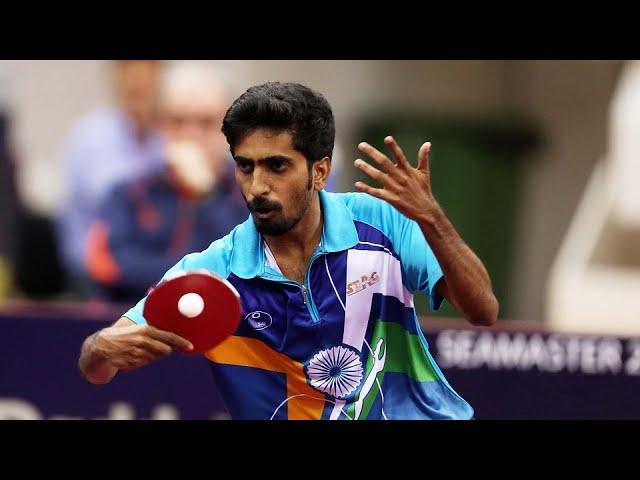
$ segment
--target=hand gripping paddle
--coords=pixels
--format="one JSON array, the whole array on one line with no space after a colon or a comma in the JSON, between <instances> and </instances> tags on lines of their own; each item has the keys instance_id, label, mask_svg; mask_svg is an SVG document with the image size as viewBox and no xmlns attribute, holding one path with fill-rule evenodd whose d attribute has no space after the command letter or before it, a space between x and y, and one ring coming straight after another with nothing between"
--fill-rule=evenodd
<instances>
[{"instance_id":1,"label":"hand gripping paddle","mask_svg":"<svg viewBox=\"0 0 640 480\"><path fill-rule=\"evenodd\" d=\"M204 353L220 343L236 331L240 322L241 312L240 298L238 292L229 282L206 270L198 270L190 272L184 272L176 276L162 281L155 287L151 289L146 299L143 314L149 324L159 329L172 332L190 341L195 349L186 353Z\"/></svg>"}]
</instances>

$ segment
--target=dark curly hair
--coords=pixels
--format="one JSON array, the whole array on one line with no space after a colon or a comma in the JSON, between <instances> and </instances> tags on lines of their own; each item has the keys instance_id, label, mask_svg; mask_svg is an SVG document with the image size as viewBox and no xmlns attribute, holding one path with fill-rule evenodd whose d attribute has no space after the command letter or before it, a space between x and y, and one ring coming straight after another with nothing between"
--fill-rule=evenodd
<instances>
[{"instance_id":1,"label":"dark curly hair","mask_svg":"<svg viewBox=\"0 0 640 480\"><path fill-rule=\"evenodd\" d=\"M234 101L226 113L223 121L222 130L229 144L232 155L236 145L247 135L258 129L263 128L279 131L289 131L292 135L294 148L306 157L309 167L315 162L325 157L331 158L334 146L335 130L335 123L330 105L322 95L300 84L294 83L269 82L250 88Z\"/></svg>"}]
</instances>

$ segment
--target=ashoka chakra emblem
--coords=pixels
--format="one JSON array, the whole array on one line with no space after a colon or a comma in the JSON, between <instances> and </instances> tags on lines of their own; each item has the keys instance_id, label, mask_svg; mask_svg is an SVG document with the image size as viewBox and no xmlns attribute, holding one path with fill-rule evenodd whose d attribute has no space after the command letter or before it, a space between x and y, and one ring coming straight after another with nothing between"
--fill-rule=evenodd
<instances>
[{"instance_id":1,"label":"ashoka chakra emblem","mask_svg":"<svg viewBox=\"0 0 640 480\"><path fill-rule=\"evenodd\" d=\"M341 346L335 346L328 349L323 350L315 354L305 367L305 372L309 379L310 385L316 389L335 398L345 398L356 390L362 379L363 375L363 367L358 353L352 349Z\"/></svg>"}]
</instances>

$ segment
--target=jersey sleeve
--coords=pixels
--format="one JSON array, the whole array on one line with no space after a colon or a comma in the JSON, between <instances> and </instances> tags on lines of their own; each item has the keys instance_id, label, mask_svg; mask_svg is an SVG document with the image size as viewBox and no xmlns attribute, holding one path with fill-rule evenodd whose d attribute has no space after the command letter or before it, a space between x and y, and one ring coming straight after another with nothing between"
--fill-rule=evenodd
<instances>
[{"instance_id":1,"label":"jersey sleeve","mask_svg":"<svg viewBox=\"0 0 640 480\"><path fill-rule=\"evenodd\" d=\"M427 295L432 310L438 310L442 304L443 298L437 292L436 285L443 275L440 265L422 231L416 222L403 217L399 222L401 231L398 248L407 288L410 292L421 291Z\"/></svg>"}]
</instances>

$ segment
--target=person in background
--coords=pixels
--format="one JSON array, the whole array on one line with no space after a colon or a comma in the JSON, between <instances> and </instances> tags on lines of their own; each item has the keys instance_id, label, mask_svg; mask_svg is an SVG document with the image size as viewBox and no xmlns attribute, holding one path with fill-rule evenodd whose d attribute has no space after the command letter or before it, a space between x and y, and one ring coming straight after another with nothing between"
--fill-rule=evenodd
<instances>
[{"instance_id":1,"label":"person in background","mask_svg":"<svg viewBox=\"0 0 640 480\"><path fill-rule=\"evenodd\" d=\"M179 64L168 70L160 91L158 108L160 132L164 141L162 167L136 180L125 181L116 186L104 204L101 217L91 226L86 254L86 269L105 299L114 302L128 302L145 295L149 287L158 282L168 268L188 252L205 250L213 240L225 235L233 227L246 219L248 212L234 181L234 163L221 130L221 123L229 102L213 71L203 64L186 62Z\"/></svg>"},{"instance_id":2,"label":"person in background","mask_svg":"<svg viewBox=\"0 0 640 480\"><path fill-rule=\"evenodd\" d=\"M58 239L60 254L71 283L71 290L80 297L87 297L89 281L84 268L84 260L88 231L106 197L117 183L145 174L158 166L161 156L161 142L155 126L155 99L160 78L164 65L160 61L143 60L113 61L112 68L115 103L112 107L95 110L76 124L64 145L62 157L62 166L68 187L58 220Z\"/></svg>"},{"instance_id":3,"label":"person in background","mask_svg":"<svg viewBox=\"0 0 640 480\"><path fill-rule=\"evenodd\" d=\"M9 141L9 130L10 116L6 109L0 107L0 301L8 295L11 289L12 273L11 273L14 260L16 247L15 242L19 203L15 182L15 169Z\"/></svg>"}]
</instances>

